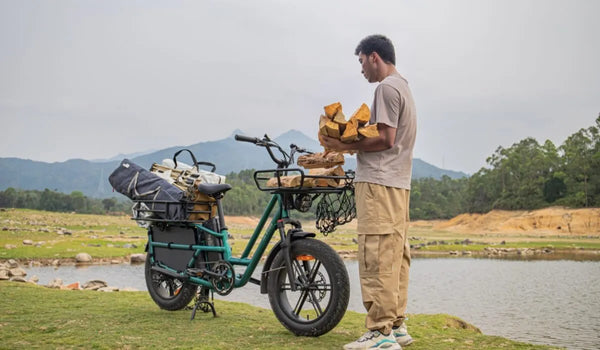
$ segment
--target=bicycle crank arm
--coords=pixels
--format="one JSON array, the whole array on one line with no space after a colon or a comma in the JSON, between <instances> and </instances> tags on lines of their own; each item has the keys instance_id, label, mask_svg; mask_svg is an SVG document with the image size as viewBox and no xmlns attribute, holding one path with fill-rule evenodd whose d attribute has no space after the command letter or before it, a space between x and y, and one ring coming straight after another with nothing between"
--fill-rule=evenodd
<instances>
[{"instance_id":1,"label":"bicycle crank arm","mask_svg":"<svg viewBox=\"0 0 600 350\"><path fill-rule=\"evenodd\" d=\"M162 273L171 277L178 278L184 278L186 277L176 272L171 271L158 266L153 266L152 265L151 270Z\"/></svg>"}]
</instances>

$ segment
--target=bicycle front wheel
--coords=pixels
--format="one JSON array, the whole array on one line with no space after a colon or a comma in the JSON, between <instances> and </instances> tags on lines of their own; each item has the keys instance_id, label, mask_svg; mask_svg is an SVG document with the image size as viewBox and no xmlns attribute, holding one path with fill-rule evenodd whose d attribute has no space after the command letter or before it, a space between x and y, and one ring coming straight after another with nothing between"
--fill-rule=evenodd
<instances>
[{"instance_id":1,"label":"bicycle front wheel","mask_svg":"<svg viewBox=\"0 0 600 350\"><path fill-rule=\"evenodd\" d=\"M348 304L350 291L348 273L342 260L336 252L329 246L321 241L307 238L294 241L291 248L291 262L295 276L296 291L292 291L286 267L284 251L280 250L274 258L268 280L268 291L270 304L276 316L281 323L294 334L305 336L318 336L326 333L337 325L345 313Z\"/></svg>"}]
</instances>

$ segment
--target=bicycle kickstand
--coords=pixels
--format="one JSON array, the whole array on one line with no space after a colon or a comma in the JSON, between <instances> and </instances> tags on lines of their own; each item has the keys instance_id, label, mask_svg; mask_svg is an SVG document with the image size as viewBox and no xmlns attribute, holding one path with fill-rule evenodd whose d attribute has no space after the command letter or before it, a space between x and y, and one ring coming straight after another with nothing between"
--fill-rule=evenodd
<instances>
[{"instance_id":1,"label":"bicycle kickstand","mask_svg":"<svg viewBox=\"0 0 600 350\"><path fill-rule=\"evenodd\" d=\"M195 304L192 310L191 319L189 320L193 321L195 317L196 313L198 309L206 313L212 310L213 317L217 317L214 305L214 303L208 299L208 293L203 293L204 286L196 297Z\"/></svg>"}]
</instances>

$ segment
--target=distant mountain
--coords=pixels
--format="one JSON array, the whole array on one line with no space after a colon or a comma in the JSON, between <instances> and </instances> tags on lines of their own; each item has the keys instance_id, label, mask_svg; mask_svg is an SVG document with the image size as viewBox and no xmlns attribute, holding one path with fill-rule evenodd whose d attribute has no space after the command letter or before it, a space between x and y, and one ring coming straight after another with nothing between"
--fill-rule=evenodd
<instances>
[{"instance_id":1,"label":"distant mountain","mask_svg":"<svg viewBox=\"0 0 600 350\"><path fill-rule=\"evenodd\" d=\"M70 193L74 191L80 191L88 196L101 198L113 196L112 188L107 179L109 175L118 165L119 161L96 163L80 159L74 159L63 162L48 163L16 158L0 158L0 190L12 187L27 190L41 190L48 189L66 193Z\"/></svg>"},{"instance_id":2,"label":"distant mountain","mask_svg":"<svg viewBox=\"0 0 600 350\"><path fill-rule=\"evenodd\" d=\"M157 151L155 150L147 150L149 151L138 152L127 154L125 154L121 153L117 155L110 158L102 159L95 159L89 160L92 162L99 163L115 161L120 161L125 158L129 159L133 159L133 158L151 153Z\"/></svg>"},{"instance_id":3,"label":"distant mountain","mask_svg":"<svg viewBox=\"0 0 600 350\"><path fill-rule=\"evenodd\" d=\"M101 198L114 196L118 196L108 182L108 177L118 165L121 159L103 162L74 159L63 162L48 163L16 158L0 158L0 191L10 187L28 190L30 189L41 190L46 188L66 193L79 190L88 196ZM213 162L217 168L217 173L226 174L246 169L271 169L276 167L264 149L248 143L234 141L234 134L245 134L237 129L230 137L221 140L204 142L182 147L172 147L129 158L134 162L145 168L149 168L154 163L161 163L163 159L173 159L173 154L182 149L190 149L199 161ZM291 130L273 139L284 148L288 153L290 144L295 144L310 151L318 152L323 149L317 141L296 130ZM454 178L466 177L465 173L440 169L419 159L414 159L413 166L413 178L429 177L440 178L444 175ZM190 164L192 159L187 152L183 152L177 157L178 161ZM354 169L356 165L356 157L348 157L344 169ZM260 137L264 135L246 135Z\"/></svg>"}]
</instances>

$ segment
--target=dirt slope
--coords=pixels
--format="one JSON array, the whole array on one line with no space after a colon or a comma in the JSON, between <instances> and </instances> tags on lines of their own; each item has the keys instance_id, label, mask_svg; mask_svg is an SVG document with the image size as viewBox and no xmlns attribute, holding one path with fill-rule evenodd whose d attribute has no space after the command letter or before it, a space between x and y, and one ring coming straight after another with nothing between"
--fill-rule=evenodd
<instances>
[{"instance_id":1,"label":"dirt slope","mask_svg":"<svg viewBox=\"0 0 600 350\"><path fill-rule=\"evenodd\" d=\"M433 228L438 229L469 233L485 233L492 232L513 233L517 234L527 232L562 235L595 235L600 234L600 208L572 209L560 207L552 207L533 211L514 211L494 210L485 214L462 214L446 221L435 222Z\"/></svg>"}]
</instances>

